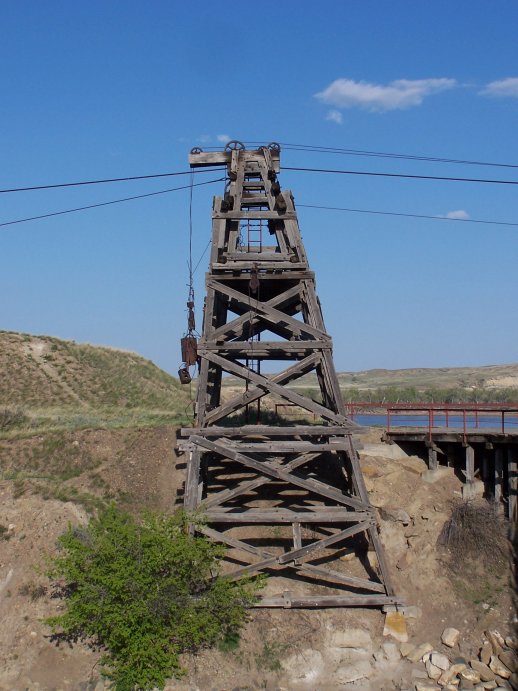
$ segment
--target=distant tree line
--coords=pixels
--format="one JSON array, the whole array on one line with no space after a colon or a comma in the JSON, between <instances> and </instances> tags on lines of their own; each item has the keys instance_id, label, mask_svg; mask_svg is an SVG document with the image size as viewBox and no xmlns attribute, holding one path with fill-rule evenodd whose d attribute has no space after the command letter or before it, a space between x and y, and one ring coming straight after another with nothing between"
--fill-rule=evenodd
<instances>
[{"instance_id":1,"label":"distant tree line","mask_svg":"<svg viewBox=\"0 0 518 691\"><path fill-rule=\"evenodd\" d=\"M518 403L518 388L489 389L485 388L435 388L419 389L411 387L384 387L375 389L363 390L355 388L342 388L342 394L344 401L352 403L461 403Z\"/></svg>"}]
</instances>

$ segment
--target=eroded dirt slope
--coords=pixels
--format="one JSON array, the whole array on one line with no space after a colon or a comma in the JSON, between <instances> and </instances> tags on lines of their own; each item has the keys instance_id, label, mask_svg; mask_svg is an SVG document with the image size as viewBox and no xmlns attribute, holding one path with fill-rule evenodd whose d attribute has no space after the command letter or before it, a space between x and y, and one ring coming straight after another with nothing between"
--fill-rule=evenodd
<instances>
[{"instance_id":1,"label":"eroded dirt slope","mask_svg":"<svg viewBox=\"0 0 518 691\"><path fill-rule=\"evenodd\" d=\"M182 495L183 459L174 453L175 430L171 428L131 430L94 430L68 433L47 450L46 467L41 461L41 438L1 444L0 455L4 478L0 483L0 523L8 529L0 543L0 689L103 689L97 666L98 653L79 643L72 648L55 647L41 619L55 611L60 602L50 597L47 581L32 570L54 546L57 537L69 523L84 523L87 509L95 509L95 501L115 498L131 508L152 507L171 510ZM437 651L469 659L477 653L485 630L496 627L505 635L511 634L512 621L510 572L492 573L466 581L453 578L445 564L445 556L437 547L437 538L448 516L450 501L459 494L461 483L451 470L445 468L431 484L421 477L427 466L417 457L399 457L378 442L377 434L373 433L368 455L363 455L362 464L371 499L380 514L381 533L396 590L409 604L407 623L410 644L430 643ZM185 660L190 670L185 680L171 683L171 689L336 689L372 691L415 688L415 672L424 673L424 664L413 664L401 657L399 643L383 637L384 614L377 610L266 611L254 610L236 651L211 650ZM462 632L458 646L452 651L441 645L440 634L448 625ZM351 630L364 641L353 649L344 647L344 639ZM78 494L73 501L60 501L74 496L73 487ZM56 480L41 479L45 472Z\"/></svg>"}]
</instances>

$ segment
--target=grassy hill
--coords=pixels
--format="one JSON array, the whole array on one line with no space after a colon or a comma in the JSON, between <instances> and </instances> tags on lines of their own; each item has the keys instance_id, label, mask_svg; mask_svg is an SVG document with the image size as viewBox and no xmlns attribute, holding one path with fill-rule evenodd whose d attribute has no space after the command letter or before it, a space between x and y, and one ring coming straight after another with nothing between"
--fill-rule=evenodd
<instances>
[{"instance_id":1,"label":"grassy hill","mask_svg":"<svg viewBox=\"0 0 518 691\"><path fill-rule=\"evenodd\" d=\"M344 400L354 402L420 402L424 401L447 402L513 402L518 400L518 364L472 367L448 368L414 368L394 370L377 369L355 372L343 372L337 374ZM289 387L317 397L318 384L316 374L309 374L290 383ZM227 390L237 391L243 385L234 377L227 377L222 381Z\"/></svg>"},{"instance_id":2,"label":"grassy hill","mask_svg":"<svg viewBox=\"0 0 518 691\"><path fill-rule=\"evenodd\" d=\"M188 387L182 387L177 380L137 354L109 348L77 343L47 336L35 336L10 332L0 332L0 409L22 409L26 426L39 427L45 423L60 426L95 426L101 424L123 425L132 423L141 424L155 420L179 421L188 419L190 402Z\"/></svg>"},{"instance_id":3,"label":"grassy hill","mask_svg":"<svg viewBox=\"0 0 518 691\"><path fill-rule=\"evenodd\" d=\"M421 390L432 388L460 388L497 389L518 387L518 364L492 365L476 367L441 368L415 368L391 370L383 369L375 369L357 372L343 372L338 375L341 388L378 389L392 387L402 388L411 387Z\"/></svg>"}]
</instances>

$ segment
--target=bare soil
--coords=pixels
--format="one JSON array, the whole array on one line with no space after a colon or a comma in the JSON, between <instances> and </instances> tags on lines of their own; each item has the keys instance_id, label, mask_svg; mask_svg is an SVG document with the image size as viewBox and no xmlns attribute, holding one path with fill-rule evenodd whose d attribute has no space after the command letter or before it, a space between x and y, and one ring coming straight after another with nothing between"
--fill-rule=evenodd
<instances>
[{"instance_id":1,"label":"bare soil","mask_svg":"<svg viewBox=\"0 0 518 691\"><path fill-rule=\"evenodd\" d=\"M44 475L42 466L35 469L42 438L0 442L0 464L4 479L0 481L0 524L8 529L0 543L0 691L16 689L94 689L103 687L97 667L99 653L83 644L57 647L42 620L60 608L60 601L51 597L46 578L34 570L55 547L56 540L69 523L84 523L93 504L81 499L85 495L102 500L113 498L135 511L147 506L171 512L181 500L184 476L183 458L175 453L176 430L170 427L126 430L85 430L65 433L47 460L54 484L30 475ZM373 431L369 437L369 455L362 455L362 466L372 503L380 510L381 534L396 589L409 605L416 605L406 620L411 643L429 642L438 650L445 650L439 639L444 628L451 625L461 631L461 643L456 653L468 658L477 652L485 629L497 627L503 635L510 634L513 616L511 572L478 572L475 565L462 577L452 575L446 565L446 556L437 546L437 539L449 514L450 502L459 495L461 484L452 469L443 469L434 483L424 482L425 463L416 457L391 458L379 441L379 433ZM377 609L309 611L283 610L253 610L238 647L235 651L208 650L184 661L190 671L182 681L171 680L171 689L322 689L347 688L373 691L410 688L412 666L404 660L391 666L372 661L372 674L365 681L342 685L336 681L337 660L330 656L329 641L335 632L357 627L369 632L376 652L387 639L383 638L384 614ZM64 488L77 488L78 501L63 501L55 497ZM387 519L391 509L402 509L408 513L408 523ZM70 466L80 472L59 478L59 468Z\"/></svg>"}]
</instances>

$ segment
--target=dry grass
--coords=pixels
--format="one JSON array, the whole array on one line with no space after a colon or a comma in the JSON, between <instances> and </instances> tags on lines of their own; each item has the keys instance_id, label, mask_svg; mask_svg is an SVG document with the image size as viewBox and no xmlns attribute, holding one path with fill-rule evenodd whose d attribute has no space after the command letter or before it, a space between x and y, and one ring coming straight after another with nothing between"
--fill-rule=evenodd
<instances>
[{"instance_id":1,"label":"dry grass","mask_svg":"<svg viewBox=\"0 0 518 691\"><path fill-rule=\"evenodd\" d=\"M10 332L0 332L0 438L25 437L49 431L84 428L149 426L189 422L191 409L189 391L186 387L181 387L176 379L136 354L108 348L76 343L46 336L34 336Z\"/></svg>"},{"instance_id":2,"label":"dry grass","mask_svg":"<svg viewBox=\"0 0 518 691\"><path fill-rule=\"evenodd\" d=\"M476 562L490 572L499 572L506 569L509 563L510 548L504 519L497 512L494 505L484 500L477 501L457 501L452 504L450 517L445 524L439 537L438 544L448 549L448 565L455 574L464 572L467 564Z\"/></svg>"}]
</instances>

